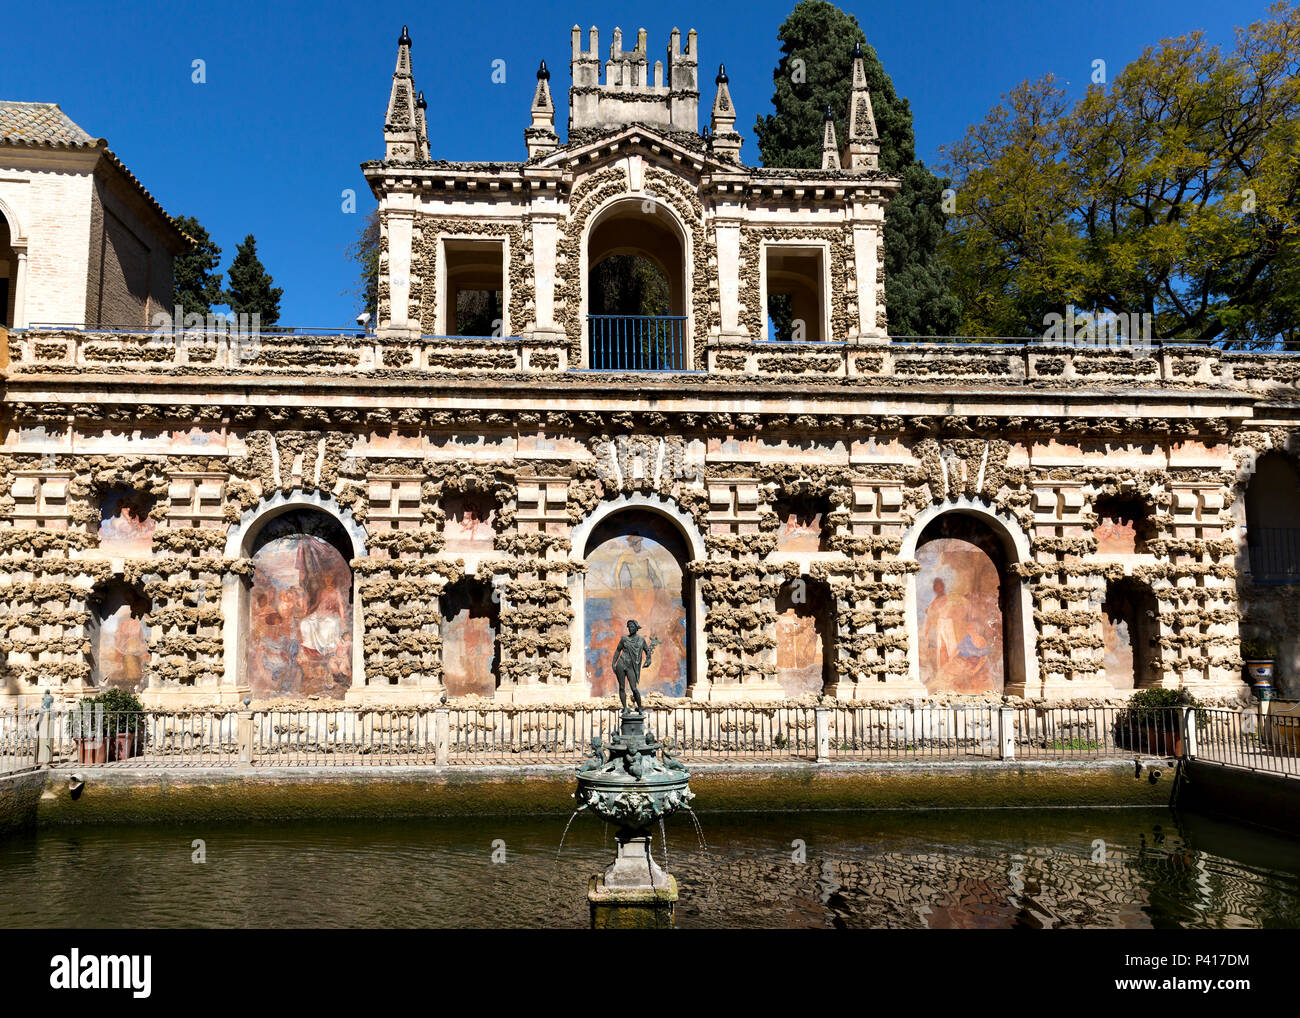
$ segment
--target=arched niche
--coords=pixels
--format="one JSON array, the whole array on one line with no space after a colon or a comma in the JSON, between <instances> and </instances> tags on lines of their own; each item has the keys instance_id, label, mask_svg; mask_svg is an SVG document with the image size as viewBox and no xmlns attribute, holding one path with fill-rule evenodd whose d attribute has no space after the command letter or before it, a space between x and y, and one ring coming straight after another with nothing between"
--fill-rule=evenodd
<instances>
[{"instance_id":1,"label":"arched niche","mask_svg":"<svg viewBox=\"0 0 1300 1018\"><path fill-rule=\"evenodd\" d=\"M634 619L652 648L652 663L642 671L641 690L672 696L691 696L706 674L699 630L703 615L702 597L688 567L691 560L704 558L704 543L690 518L673 504L657 496L632 495L604 503L573 530L571 556L586 566L585 572L574 573L570 588L574 614L571 630L572 681L585 684L593 697L617 694L617 682L610 667L617 641L627 633L626 622Z\"/></svg>"},{"instance_id":2,"label":"arched niche","mask_svg":"<svg viewBox=\"0 0 1300 1018\"><path fill-rule=\"evenodd\" d=\"M1269 452L1259 457L1246 490L1246 535L1249 552L1251 577L1255 583L1274 584L1300 583L1300 475L1291 459L1279 452Z\"/></svg>"},{"instance_id":3,"label":"arched niche","mask_svg":"<svg viewBox=\"0 0 1300 1018\"><path fill-rule=\"evenodd\" d=\"M785 553L806 553L823 552L830 549L831 530L827 521L833 507L827 495L808 495L794 494L782 497L773 504L773 510L779 518L775 551Z\"/></svg>"},{"instance_id":4,"label":"arched niche","mask_svg":"<svg viewBox=\"0 0 1300 1018\"><path fill-rule=\"evenodd\" d=\"M1121 494L1100 497L1096 502L1095 509L1098 521L1094 529L1098 555L1121 555L1147 552L1147 543L1155 538L1155 528L1150 504L1137 494Z\"/></svg>"},{"instance_id":5,"label":"arched niche","mask_svg":"<svg viewBox=\"0 0 1300 1018\"><path fill-rule=\"evenodd\" d=\"M806 577L796 577L783 584L776 599L777 624L776 633L777 679L787 697L797 697L809 693L821 693L835 681L835 619L834 598L824 582Z\"/></svg>"},{"instance_id":6,"label":"arched niche","mask_svg":"<svg viewBox=\"0 0 1300 1018\"><path fill-rule=\"evenodd\" d=\"M445 588L440 600L439 634L441 639L443 681L448 697L476 695L489 698L493 696L499 684L500 651L499 646L499 601L494 599L490 583L467 577Z\"/></svg>"},{"instance_id":7,"label":"arched niche","mask_svg":"<svg viewBox=\"0 0 1300 1018\"><path fill-rule=\"evenodd\" d=\"M257 699L318 696L339 700L349 688L365 685L358 582L350 561L366 556L365 531L328 496L298 491L277 494L246 514L227 539L226 556L251 560L252 572L244 577L230 576L223 584L226 689L235 688Z\"/></svg>"},{"instance_id":8,"label":"arched niche","mask_svg":"<svg viewBox=\"0 0 1300 1018\"><path fill-rule=\"evenodd\" d=\"M1123 691L1161 685L1158 636L1158 604L1150 587L1128 577L1108 582L1102 609L1103 665L1106 679L1114 689Z\"/></svg>"},{"instance_id":9,"label":"arched niche","mask_svg":"<svg viewBox=\"0 0 1300 1018\"><path fill-rule=\"evenodd\" d=\"M1034 646L1032 605L1027 584L1013 573L1011 566L1029 559L1029 543L1022 531L980 502L963 498L936 505L921 513L904 540L899 554L917 560L920 570L907 575L905 616L912 650L909 656L909 674L913 687L928 694L951 693L1004 693L1035 696L1039 691L1039 671Z\"/></svg>"},{"instance_id":10,"label":"arched niche","mask_svg":"<svg viewBox=\"0 0 1300 1018\"><path fill-rule=\"evenodd\" d=\"M149 614L151 607L148 597L139 589L120 580L112 580L96 588L90 600L90 615L87 634L90 645L91 683L98 688L115 688L134 693L141 693L149 686Z\"/></svg>"},{"instance_id":11,"label":"arched niche","mask_svg":"<svg viewBox=\"0 0 1300 1018\"><path fill-rule=\"evenodd\" d=\"M156 500L151 493L122 486L114 486L104 490L100 503L100 523L98 529L99 550L107 554L125 557L142 557L151 554L155 521L151 516Z\"/></svg>"}]
</instances>

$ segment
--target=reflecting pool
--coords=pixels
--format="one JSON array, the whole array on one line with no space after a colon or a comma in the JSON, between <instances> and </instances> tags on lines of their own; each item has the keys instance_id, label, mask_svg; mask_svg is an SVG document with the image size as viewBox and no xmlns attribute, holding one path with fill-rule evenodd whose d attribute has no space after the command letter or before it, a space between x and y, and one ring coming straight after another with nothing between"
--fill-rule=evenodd
<instances>
[{"instance_id":1,"label":"reflecting pool","mask_svg":"<svg viewBox=\"0 0 1300 1018\"><path fill-rule=\"evenodd\" d=\"M687 818L675 818L668 828L667 867L680 881L679 927L903 928L1107 927L1164 928L1300 927L1300 856L1294 840L1158 808L1098 810L701 814L707 850L700 847ZM585 926L587 878L612 858L612 832L586 816L577 817L557 860L563 818L551 815L312 824L47 828L0 840L0 925L11 927L492 927Z\"/></svg>"}]
</instances>

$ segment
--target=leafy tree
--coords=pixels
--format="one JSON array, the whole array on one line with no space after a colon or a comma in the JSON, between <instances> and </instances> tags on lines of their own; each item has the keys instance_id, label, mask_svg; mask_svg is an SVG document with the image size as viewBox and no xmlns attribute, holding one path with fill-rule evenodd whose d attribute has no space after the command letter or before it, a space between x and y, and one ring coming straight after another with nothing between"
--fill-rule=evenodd
<instances>
[{"instance_id":1,"label":"leafy tree","mask_svg":"<svg viewBox=\"0 0 1300 1018\"><path fill-rule=\"evenodd\" d=\"M774 72L773 114L758 117L755 129L764 166L819 169L826 107L835 117L837 138L845 140L851 85L852 52L856 43L862 46L865 72L880 140L880 170L902 178L902 189L887 208L885 232L886 294L890 331L898 335L933 335L953 332L961 309L949 287L950 271L939 255L945 220L941 199L945 184L916 159L910 102L898 96L891 80L855 18L825 0L801 0L778 31L782 56Z\"/></svg>"},{"instance_id":2,"label":"leafy tree","mask_svg":"<svg viewBox=\"0 0 1300 1018\"><path fill-rule=\"evenodd\" d=\"M255 237L250 233L238 247L236 255L228 271L230 286L226 295L228 304L234 313L259 314L261 326L273 326L278 320L280 311L279 304L283 290L273 286L273 280L257 256Z\"/></svg>"},{"instance_id":3,"label":"leafy tree","mask_svg":"<svg viewBox=\"0 0 1300 1018\"><path fill-rule=\"evenodd\" d=\"M173 264L173 302L182 308L184 314L197 313L207 316L215 305L224 303L225 297L222 287L222 274L218 269L222 252L199 222L191 216L181 216L174 219L182 231L195 242L190 250L175 257Z\"/></svg>"},{"instance_id":4,"label":"leafy tree","mask_svg":"<svg viewBox=\"0 0 1300 1018\"><path fill-rule=\"evenodd\" d=\"M670 291L667 279L651 261L638 255L614 255L602 260L590 270L588 288L590 313L604 315L658 316L670 314Z\"/></svg>"},{"instance_id":5,"label":"leafy tree","mask_svg":"<svg viewBox=\"0 0 1300 1018\"><path fill-rule=\"evenodd\" d=\"M1046 314L1064 312L1066 304L1098 312L1151 316L1154 338L1205 338L1247 347L1300 341L1300 22L1300 7L1276 4L1267 19L1240 30L1229 53L1208 44L1200 32L1164 41L1128 65L1108 86L1094 85L1073 105L1051 77L1021 84L945 154L958 193L948 246L964 308L964 329L985 334L1019 335L1042 331Z\"/></svg>"},{"instance_id":6,"label":"leafy tree","mask_svg":"<svg viewBox=\"0 0 1300 1018\"><path fill-rule=\"evenodd\" d=\"M376 207L366 215L356 239L347 249L347 257L357 265L357 289L351 292L359 299L358 310L377 317L378 307L378 276L380 245L380 232L379 211Z\"/></svg>"}]
</instances>

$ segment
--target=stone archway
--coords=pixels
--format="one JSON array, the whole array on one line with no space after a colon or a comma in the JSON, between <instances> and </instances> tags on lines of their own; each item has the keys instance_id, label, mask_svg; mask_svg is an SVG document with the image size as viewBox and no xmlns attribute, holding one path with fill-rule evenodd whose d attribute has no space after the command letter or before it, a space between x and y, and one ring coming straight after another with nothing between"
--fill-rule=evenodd
<instances>
[{"instance_id":1,"label":"stone archway","mask_svg":"<svg viewBox=\"0 0 1300 1018\"><path fill-rule=\"evenodd\" d=\"M706 674L698 632L703 613L700 594L688 567L690 560L703 557L703 541L687 515L657 496L627 496L602 505L574 530L571 555L587 567L575 576L571 589L574 617L571 629L572 681L596 697L617 694L617 683L610 668L613 652L630 619L635 619L652 648L652 664L643 671L641 690L676 697L693 695Z\"/></svg>"},{"instance_id":2,"label":"stone archway","mask_svg":"<svg viewBox=\"0 0 1300 1018\"><path fill-rule=\"evenodd\" d=\"M1010 567L1029 558L1029 542L1021 530L980 502L964 498L952 500L922 512L902 544L901 557L916 559L921 569L908 575L905 614L910 643L909 676L911 687L926 693L1001 693L1035 696L1040 686L1035 646L1032 604L1027 584Z\"/></svg>"},{"instance_id":3,"label":"stone archway","mask_svg":"<svg viewBox=\"0 0 1300 1018\"><path fill-rule=\"evenodd\" d=\"M650 198L624 197L606 203L590 218L583 235L582 308L585 316L583 332L585 365L590 368L616 370L681 370L690 363L690 244L687 231L667 205ZM656 291L655 278L663 285L653 307L630 308L610 294L594 292L598 284L614 278L596 273L598 268L615 260L627 263L624 286L638 281L637 263L644 271L647 293Z\"/></svg>"}]
</instances>

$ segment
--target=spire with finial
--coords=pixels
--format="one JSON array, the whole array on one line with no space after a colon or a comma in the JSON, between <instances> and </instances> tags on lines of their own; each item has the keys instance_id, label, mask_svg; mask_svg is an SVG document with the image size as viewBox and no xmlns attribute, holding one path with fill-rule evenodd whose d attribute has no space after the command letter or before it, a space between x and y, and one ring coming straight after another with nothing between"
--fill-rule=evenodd
<instances>
[{"instance_id":1,"label":"spire with finial","mask_svg":"<svg viewBox=\"0 0 1300 1018\"><path fill-rule=\"evenodd\" d=\"M852 55L852 76L848 115L847 138L844 163L848 169L879 169L879 141L870 94L865 74L863 49L859 40L855 45Z\"/></svg>"},{"instance_id":2,"label":"spire with finial","mask_svg":"<svg viewBox=\"0 0 1300 1018\"><path fill-rule=\"evenodd\" d=\"M399 48L385 123L385 159L395 161L413 161L421 158L422 152L420 122L420 112L417 106L411 59L412 42L407 27L403 26L398 43Z\"/></svg>"},{"instance_id":3,"label":"spire with finial","mask_svg":"<svg viewBox=\"0 0 1300 1018\"><path fill-rule=\"evenodd\" d=\"M529 159L555 151L559 145L559 139L554 128L554 120L555 112L549 86L550 73L543 59L537 72L537 84L531 108L531 124L525 131L525 140Z\"/></svg>"},{"instance_id":4,"label":"spire with finial","mask_svg":"<svg viewBox=\"0 0 1300 1018\"><path fill-rule=\"evenodd\" d=\"M725 65L720 64L715 81L717 91L712 111L711 126L712 139L711 150L721 158L730 161L738 162L743 139L735 129L736 115L728 85L729 80L725 70Z\"/></svg>"},{"instance_id":5,"label":"spire with finial","mask_svg":"<svg viewBox=\"0 0 1300 1018\"><path fill-rule=\"evenodd\" d=\"M828 103L824 113L824 132L822 152L822 170L837 170L841 169L832 108Z\"/></svg>"},{"instance_id":6,"label":"spire with finial","mask_svg":"<svg viewBox=\"0 0 1300 1018\"><path fill-rule=\"evenodd\" d=\"M416 105L417 109L417 139L421 157L424 161L428 161L430 157L426 110L428 105L422 90L417 93Z\"/></svg>"}]
</instances>

